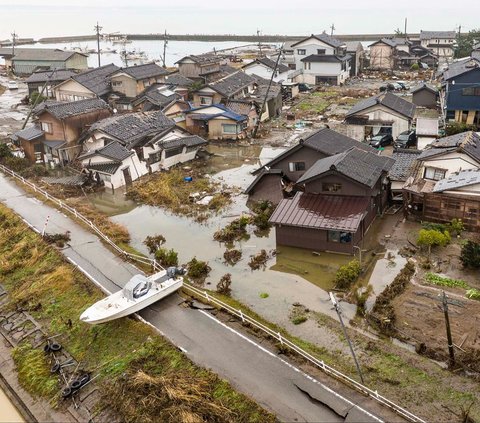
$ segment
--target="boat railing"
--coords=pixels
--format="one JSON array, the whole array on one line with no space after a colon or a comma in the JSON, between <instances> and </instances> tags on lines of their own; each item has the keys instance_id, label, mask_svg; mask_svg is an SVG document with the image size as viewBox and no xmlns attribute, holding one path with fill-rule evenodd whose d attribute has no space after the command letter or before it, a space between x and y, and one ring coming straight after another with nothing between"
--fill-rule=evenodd
<instances>
[{"instance_id":1,"label":"boat railing","mask_svg":"<svg viewBox=\"0 0 480 423\"><path fill-rule=\"evenodd\" d=\"M426 423L426 421L410 412L402 407L361 383L337 370L303 349L278 331L274 330L245 313L240 309L235 308L217 298L209 292L198 288L184 281L183 288L195 296L199 297L214 305L239 318L242 322L250 325L260 330L277 341L283 346L288 348L325 373L350 386L358 391L390 409L407 420L414 423ZM91 229L120 255L133 261L150 265L155 272L162 270L164 269L153 259L128 252L119 247L92 222L75 209L64 202L56 198L41 188L0 163L0 170L18 180L46 198L49 201L57 205L63 210L67 211L77 219L81 221Z\"/></svg>"}]
</instances>

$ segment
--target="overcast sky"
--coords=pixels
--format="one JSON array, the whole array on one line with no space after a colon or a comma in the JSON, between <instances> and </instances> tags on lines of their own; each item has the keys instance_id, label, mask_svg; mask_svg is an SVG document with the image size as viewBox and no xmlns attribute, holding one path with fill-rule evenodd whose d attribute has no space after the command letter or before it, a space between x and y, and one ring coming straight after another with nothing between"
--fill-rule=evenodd
<instances>
[{"instance_id":1,"label":"overcast sky","mask_svg":"<svg viewBox=\"0 0 480 423\"><path fill-rule=\"evenodd\" d=\"M403 0L399 2L372 0L347 0L343 2L311 0L281 2L277 0L244 0L240 1L218 0L182 0L177 2L160 0L0 0L0 39L9 38L13 29L22 37L38 37L61 35L90 34L97 19L106 32L150 33L167 31L171 33L203 33L220 34L224 33L253 34L258 29L267 34L300 35L328 31L331 24L335 24L337 34L388 32L404 27L404 17L408 18L408 32L417 32L421 29L430 30L453 30L462 24L462 32L480 27L480 0L462 0L460 8L458 2L448 2L445 7L439 5L445 1L431 0Z\"/></svg>"}]
</instances>

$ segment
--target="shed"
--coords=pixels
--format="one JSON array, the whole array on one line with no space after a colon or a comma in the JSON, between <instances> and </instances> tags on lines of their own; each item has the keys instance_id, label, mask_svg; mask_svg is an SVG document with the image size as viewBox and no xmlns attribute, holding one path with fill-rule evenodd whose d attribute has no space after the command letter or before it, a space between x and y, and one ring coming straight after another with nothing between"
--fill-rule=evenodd
<instances>
[{"instance_id":1,"label":"shed","mask_svg":"<svg viewBox=\"0 0 480 423\"><path fill-rule=\"evenodd\" d=\"M412 89L412 101L415 105L428 108L435 109L437 108L437 101L439 93L437 89L431 85L424 82L417 86Z\"/></svg>"},{"instance_id":2,"label":"shed","mask_svg":"<svg viewBox=\"0 0 480 423\"><path fill-rule=\"evenodd\" d=\"M438 137L438 119L434 118L422 118L418 117L416 121L417 149L421 150L425 149L425 147L435 141Z\"/></svg>"}]
</instances>

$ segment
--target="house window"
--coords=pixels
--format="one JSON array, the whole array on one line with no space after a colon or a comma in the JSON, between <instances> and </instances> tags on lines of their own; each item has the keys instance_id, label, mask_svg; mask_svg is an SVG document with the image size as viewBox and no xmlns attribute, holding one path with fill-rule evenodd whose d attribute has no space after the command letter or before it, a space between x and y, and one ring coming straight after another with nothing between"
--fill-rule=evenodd
<instances>
[{"instance_id":1,"label":"house window","mask_svg":"<svg viewBox=\"0 0 480 423\"><path fill-rule=\"evenodd\" d=\"M235 124L222 124L222 130L224 134L237 134L237 125Z\"/></svg>"},{"instance_id":2,"label":"house window","mask_svg":"<svg viewBox=\"0 0 480 423\"><path fill-rule=\"evenodd\" d=\"M181 154L182 154L183 150L183 146L181 146L179 147L173 148L165 151L165 158L167 158Z\"/></svg>"},{"instance_id":3,"label":"house window","mask_svg":"<svg viewBox=\"0 0 480 423\"><path fill-rule=\"evenodd\" d=\"M118 87L122 86L122 81L112 81L112 87Z\"/></svg>"},{"instance_id":4,"label":"house window","mask_svg":"<svg viewBox=\"0 0 480 423\"><path fill-rule=\"evenodd\" d=\"M306 50L304 49L297 49L297 54L300 55L306 55Z\"/></svg>"},{"instance_id":5,"label":"house window","mask_svg":"<svg viewBox=\"0 0 480 423\"><path fill-rule=\"evenodd\" d=\"M326 49L317 49L317 53L318 55L322 55L326 54Z\"/></svg>"},{"instance_id":6,"label":"house window","mask_svg":"<svg viewBox=\"0 0 480 423\"><path fill-rule=\"evenodd\" d=\"M425 168L424 178L427 179L438 181L445 178L446 171L445 170L431 167L426 167L428 168Z\"/></svg>"},{"instance_id":7,"label":"house window","mask_svg":"<svg viewBox=\"0 0 480 423\"><path fill-rule=\"evenodd\" d=\"M52 134L53 132L53 127L52 123L48 122L41 122L41 128L45 133Z\"/></svg>"},{"instance_id":8,"label":"house window","mask_svg":"<svg viewBox=\"0 0 480 423\"><path fill-rule=\"evenodd\" d=\"M305 162L290 162L289 165L289 171L293 172L298 171L303 171L306 169Z\"/></svg>"},{"instance_id":9,"label":"house window","mask_svg":"<svg viewBox=\"0 0 480 423\"><path fill-rule=\"evenodd\" d=\"M462 95L465 96L480 96L480 87L469 87L467 88L463 88L462 91Z\"/></svg>"},{"instance_id":10,"label":"house window","mask_svg":"<svg viewBox=\"0 0 480 423\"><path fill-rule=\"evenodd\" d=\"M200 97L200 104L203 105L211 105L212 103L212 98L210 97Z\"/></svg>"},{"instance_id":11,"label":"house window","mask_svg":"<svg viewBox=\"0 0 480 423\"><path fill-rule=\"evenodd\" d=\"M304 69L309 70L311 69L311 63L309 62L304 62Z\"/></svg>"},{"instance_id":12,"label":"house window","mask_svg":"<svg viewBox=\"0 0 480 423\"><path fill-rule=\"evenodd\" d=\"M162 151L155 151L157 152L150 153L149 156L149 163L151 164L156 163L160 161L161 161L162 157Z\"/></svg>"},{"instance_id":13,"label":"house window","mask_svg":"<svg viewBox=\"0 0 480 423\"><path fill-rule=\"evenodd\" d=\"M322 191L325 192L337 192L341 190L342 186L342 184L338 183L322 183Z\"/></svg>"},{"instance_id":14,"label":"house window","mask_svg":"<svg viewBox=\"0 0 480 423\"><path fill-rule=\"evenodd\" d=\"M348 232L334 231L329 230L328 232L327 230L327 238L328 242L335 242L345 244L351 243L352 239L352 234Z\"/></svg>"}]
</instances>

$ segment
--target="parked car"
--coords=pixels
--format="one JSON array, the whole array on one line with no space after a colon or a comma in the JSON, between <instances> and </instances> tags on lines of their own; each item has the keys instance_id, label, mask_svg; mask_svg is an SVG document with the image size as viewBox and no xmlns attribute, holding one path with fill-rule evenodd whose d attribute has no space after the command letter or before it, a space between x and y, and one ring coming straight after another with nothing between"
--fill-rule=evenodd
<instances>
[{"instance_id":1,"label":"parked car","mask_svg":"<svg viewBox=\"0 0 480 423\"><path fill-rule=\"evenodd\" d=\"M18 89L18 85L16 81L13 81L11 80L7 82L7 88L10 90L14 90Z\"/></svg>"},{"instance_id":2,"label":"parked car","mask_svg":"<svg viewBox=\"0 0 480 423\"><path fill-rule=\"evenodd\" d=\"M400 134L397 138L394 143L394 148L398 149L400 148L404 148L415 147L417 143L417 138L416 133L413 129L409 131L405 131Z\"/></svg>"},{"instance_id":3,"label":"parked car","mask_svg":"<svg viewBox=\"0 0 480 423\"><path fill-rule=\"evenodd\" d=\"M300 83L298 86L300 92L308 92L312 90L312 87L305 83Z\"/></svg>"},{"instance_id":4,"label":"parked car","mask_svg":"<svg viewBox=\"0 0 480 423\"><path fill-rule=\"evenodd\" d=\"M371 138L369 145L372 147L377 148L378 148L390 145L393 143L393 138L391 134L378 134Z\"/></svg>"},{"instance_id":5,"label":"parked car","mask_svg":"<svg viewBox=\"0 0 480 423\"><path fill-rule=\"evenodd\" d=\"M407 91L411 88L410 87L405 81L396 81L397 84L400 85L402 90Z\"/></svg>"}]
</instances>

